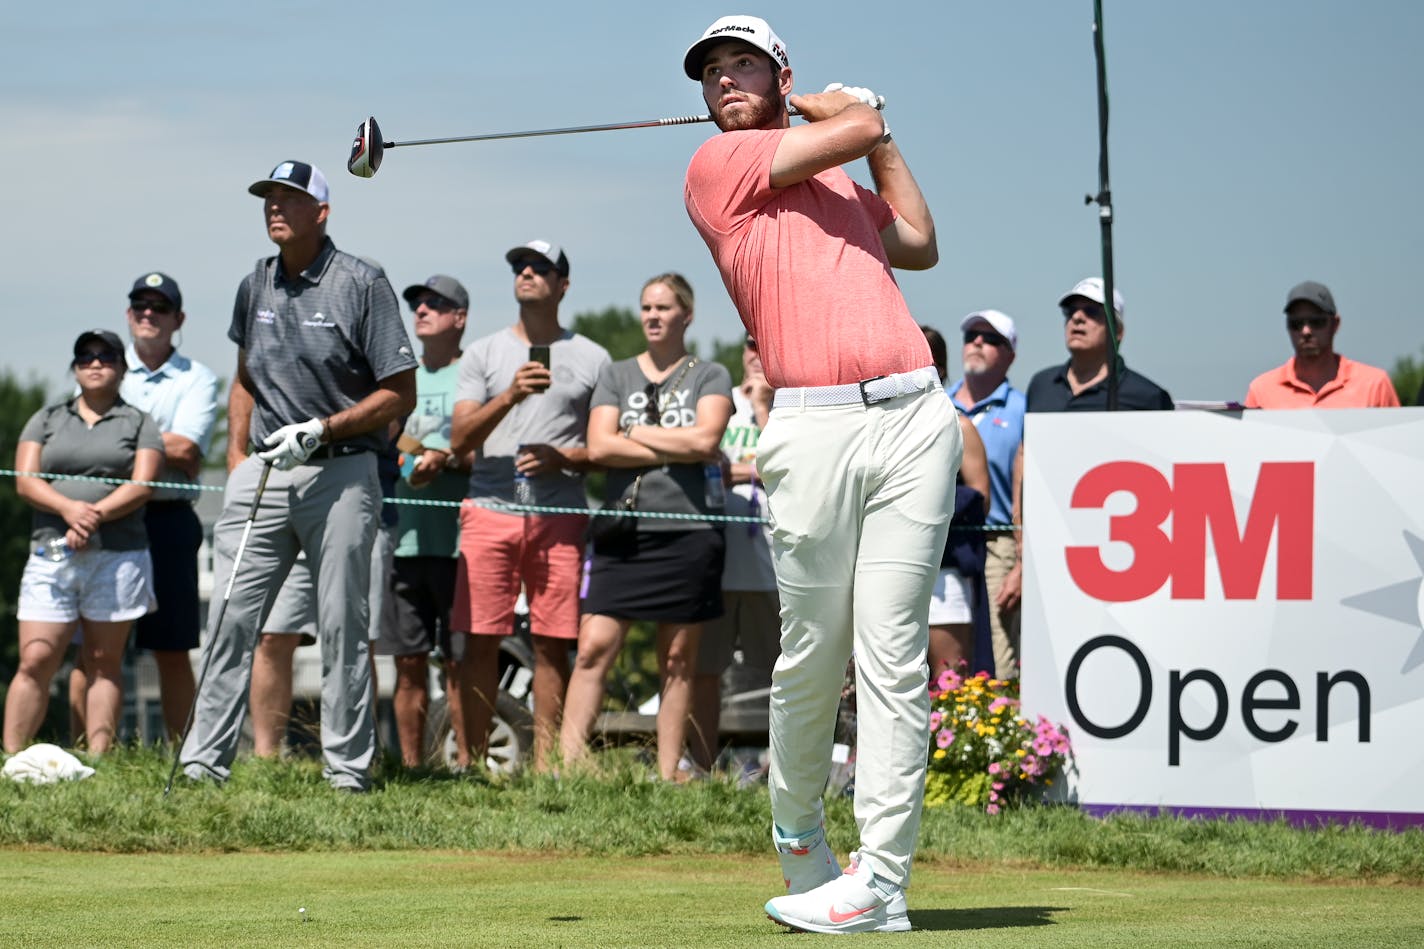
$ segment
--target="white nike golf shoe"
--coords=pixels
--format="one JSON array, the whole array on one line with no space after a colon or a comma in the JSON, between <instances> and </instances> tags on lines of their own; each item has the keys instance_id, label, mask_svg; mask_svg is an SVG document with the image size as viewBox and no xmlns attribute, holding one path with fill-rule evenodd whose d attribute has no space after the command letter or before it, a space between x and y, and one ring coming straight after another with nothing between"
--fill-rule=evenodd
<instances>
[{"instance_id":1,"label":"white nike golf shoe","mask_svg":"<svg viewBox=\"0 0 1424 949\"><path fill-rule=\"evenodd\" d=\"M813 831L798 835L788 835L773 825L773 837L780 861L783 877L788 893L793 894L805 893L839 877L842 871L825 839L823 823Z\"/></svg>"},{"instance_id":2,"label":"white nike golf shoe","mask_svg":"<svg viewBox=\"0 0 1424 949\"><path fill-rule=\"evenodd\" d=\"M844 934L870 932L901 932L911 930L903 888L876 878L868 865L861 862L857 853L852 853L850 866L844 874L808 892L773 898L766 903L765 910L772 920L795 930L832 934Z\"/></svg>"}]
</instances>

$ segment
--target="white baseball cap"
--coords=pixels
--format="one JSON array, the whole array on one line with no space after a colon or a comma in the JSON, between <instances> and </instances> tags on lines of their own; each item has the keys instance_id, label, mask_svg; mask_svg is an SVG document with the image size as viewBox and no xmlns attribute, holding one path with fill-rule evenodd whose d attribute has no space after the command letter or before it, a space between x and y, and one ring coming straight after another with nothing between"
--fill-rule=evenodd
<instances>
[{"instance_id":1,"label":"white baseball cap","mask_svg":"<svg viewBox=\"0 0 1424 949\"><path fill-rule=\"evenodd\" d=\"M784 68L789 68L789 59L785 45L763 18L746 15L723 16L709 26L699 39L688 48L684 58L684 69L687 76L694 81L701 81L703 60L707 47L716 43L732 39L741 40L764 52Z\"/></svg>"},{"instance_id":2,"label":"white baseball cap","mask_svg":"<svg viewBox=\"0 0 1424 949\"><path fill-rule=\"evenodd\" d=\"M1100 304L1105 304L1105 298L1104 281L1099 277L1090 277L1081 280L1069 291L1060 298L1059 305L1066 303L1071 297L1080 296ZM1114 286L1113 297L1113 306L1119 320L1124 317L1124 302L1122 294Z\"/></svg>"},{"instance_id":3,"label":"white baseball cap","mask_svg":"<svg viewBox=\"0 0 1424 949\"><path fill-rule=\"evenodd\" d=\"M963 318L960 325L961 332L967 330L975 323L986 323L1008 341L1011 349L1016 351L1017 337L1015 322L1011 317L1000 311L989 309L972 313Z\"/></svg>"}]
</instances>

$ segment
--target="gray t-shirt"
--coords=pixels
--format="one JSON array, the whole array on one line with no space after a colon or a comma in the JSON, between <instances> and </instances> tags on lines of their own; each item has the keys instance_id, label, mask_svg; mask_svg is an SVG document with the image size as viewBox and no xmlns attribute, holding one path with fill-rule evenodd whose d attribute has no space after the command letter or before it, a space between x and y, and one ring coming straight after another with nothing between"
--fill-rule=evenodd
<instances>
[{"instance_id":1,"label":"gray t-shirt","mask_svg":"<svg viewBox=\"0 0 1424 949\"><path fill-rule=\"evenodd\" d=\"M246 351L246 365L253 384L254 407L250 430L251 441L259 445L281 426L325 417L349 408L376 391L379 382L417 365L402 319L397 299L384 273L361 259L337 250L328 237L316 259L296 278L284 274L278 256L264 258L242 282L236 296L229 338ZM386 444L381 432L371 431L340 443L379 452Z\"/></svg>"},{"instance_id":2,"label":"gray t-shirt","mask_svg":"<svg viewBox=\"0 0 1424 949\"><path fill-rule=\"evenodd\" d=\"M694 427L699 399L716 395L731 400L731 379L728 370L720 364L698 360L685 374L681 362L664 381L655 385L644 375L636 357L612 363L601 375L593 397L593 406L613 405L619 407L619 425L646 424L650 385L662 428ZM706 486L705 465L696 463L674 463L652 468L609 468L606 492L608 499L625 496L638 474L644 472L636 506L638 511L689 514L722 514L726 511L709 509L705 502ZM721 526L712 522L644 517L638 520L639 530L678 531Z\"/></svg>"},{"instance_id":3,"label":"gray t-shirt","mask_svg":"<svg viewBox=\"0 0 1424 949\"><path fill-rule=\"evenodd\" d=\"M560 447L586 445L590 399L600 373L611 361L605 349L583 336L567 331L550 346L551 387L545 392L531 395L511 408L477 451L466 495L477 503L499 502L514 503L514 459L519 445L539 443ZM455 400L485 403L510 387L518 368L529 361L529 345L509 327L467 346L461 358ZM545 506L587 508L582 472L558 471L530 479L534 503Z\"/></svg>"},{"instance_id":4,"label":"gray t-shirt","mask_svg":"<svg viewBox=\"0 0 1424 949\"><path fill-rule=\"evenodd\" d=\"M38 410L27 422L17 440L41 444L40 472L111 478L132 478L137 449L164 451L160 431L150 416L119 399L91 428L78 414L74 399ZM147 549L148 543L142 507L126 515L100 525L97 547L122 551ZM49 483L64 497L94 503L112 493L118 485L103 482L56 479ZM32 516L31 540L40 544L66 533L68 526L60 515L36 510Z\"/></svg>"}]
</instances>

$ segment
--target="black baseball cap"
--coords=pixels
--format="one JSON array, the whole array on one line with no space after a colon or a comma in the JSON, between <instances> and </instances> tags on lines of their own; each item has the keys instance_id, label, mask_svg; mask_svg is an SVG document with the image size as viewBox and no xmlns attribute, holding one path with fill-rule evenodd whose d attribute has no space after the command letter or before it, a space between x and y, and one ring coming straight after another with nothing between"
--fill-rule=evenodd
<instances>
[{"instance_id":1,"label":"black baseball cap","mask_svg":"<svg viewBox=\"0 0 1424 949\"><path fill-rule=\"evenodd\" d=\"M142 292L149 291L157 292L168 300L176 310L182 310L182 295L178 285L171 277L160 272L150 272L136 279L129 294L131 301Z\"/></svg>"},{"instance_id":2,"label":"black baseball cap","mask_svg":"<svg viewBox=\"0 0 1424 949\"><path fill-rule=\"evenodd\" d=\"M119 364L126 366L126 361L124 357L125 347L118 335L109 330L93 329L81 333L74 343L73 352L74 357L78 358L97 343L100 348L117 354Z\"/></svg>"},{"instance_id":3,"label":"black baseball cap","mask_svg":"<svg viewBox=\"0 0 1424 949\"><path fill-rule=\"evenodd\" d=\"M1305 281L1298 284L1290 290L1284 309L1287 312L1295 302L1306 302L1315 306L1325 313L1332 315L1337 314L1336 305L1330 290L1324 284L1313 281Z\"/></svg>"}]
</instances>

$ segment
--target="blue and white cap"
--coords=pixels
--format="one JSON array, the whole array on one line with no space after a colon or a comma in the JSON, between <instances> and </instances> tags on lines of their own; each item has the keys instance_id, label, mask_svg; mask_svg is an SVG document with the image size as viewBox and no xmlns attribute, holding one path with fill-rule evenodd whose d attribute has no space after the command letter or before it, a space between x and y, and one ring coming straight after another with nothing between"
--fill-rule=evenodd
<instances>
[{"instance_id":1,"label":"blue and white cap","mask_svg":"<svg viewBox=\"0 0 1424 949\"><path fill-rule=\"evenodd\" d=\"M289 160L281 163L274 168L267 178L258 181L249 186L249 193L261 197L266 196L274 187L283 186L305 192L321 203L327 203L329 199L329 192L326 178L319 168L313 165L299 161Z\"/></svg>"}]
</instances>

